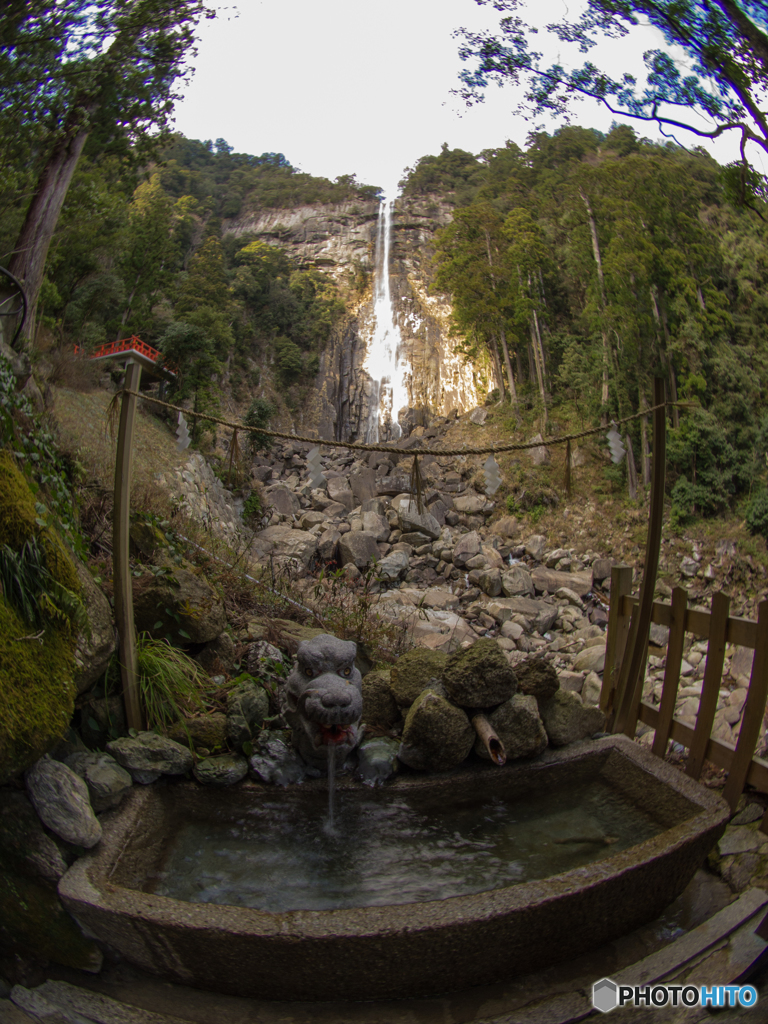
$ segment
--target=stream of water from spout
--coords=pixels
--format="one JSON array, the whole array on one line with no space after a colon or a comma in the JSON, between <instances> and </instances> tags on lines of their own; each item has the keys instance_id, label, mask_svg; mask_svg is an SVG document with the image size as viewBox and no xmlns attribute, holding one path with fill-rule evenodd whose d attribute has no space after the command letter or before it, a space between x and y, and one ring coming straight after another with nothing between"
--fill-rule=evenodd
<instances>
[{"instance_id":1,"label":"stream of water from spout","mask_svg":"<svg viewBox=\"0 0 768 1024\"><path fill-rule=\"evenodd\" d=\"M393 203L384 201L380 204L375 251L374 310L375 326L364 364L364 369L370 376L372 383L371 401L365 441L372 444L382 440L395 440L401 436L397 413L410 404L405 380L410 370L405 357L400 331L395 321L391 295L389 266Z\"/></svg>"},{"instance_id":2,"label":"stream of water from spout","mask_svg":"<svg viewBox=\"0 0 768 1024\"><path fill-rule=\"evenodd\" d=\"M326 832L334 832L335 806L335 772L336 748L333 744L328 747L328 816Z\"/></svg>"}]
</instances>

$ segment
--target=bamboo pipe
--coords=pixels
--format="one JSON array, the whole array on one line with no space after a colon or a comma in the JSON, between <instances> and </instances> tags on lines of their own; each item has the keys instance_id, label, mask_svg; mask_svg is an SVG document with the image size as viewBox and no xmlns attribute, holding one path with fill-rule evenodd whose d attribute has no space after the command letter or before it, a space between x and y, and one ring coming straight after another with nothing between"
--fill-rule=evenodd
<instances>
[{"instance_id":1,"label":"bamboo pipe","mask_svg":"<svg viewBox=\"0 0 768 1024\"><path fill-rule=\"evenodd\" d=\"M484 714L476 714L471 721L473 726L478 736L485 746L491 760L499 766L503 766L506 762L507 756L503 743Z\"/></svg>"}]
</instances>

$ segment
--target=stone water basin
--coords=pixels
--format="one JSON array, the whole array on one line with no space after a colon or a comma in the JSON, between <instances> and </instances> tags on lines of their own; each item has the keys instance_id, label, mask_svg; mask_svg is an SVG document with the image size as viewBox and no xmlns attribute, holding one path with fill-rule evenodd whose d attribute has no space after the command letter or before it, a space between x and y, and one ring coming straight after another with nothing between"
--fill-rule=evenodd
<instances>
[{"instance_id":1,"label":"stone water basin","mask_svg":"<svg viewBox=\"0 0 768 1024\"><path fill-rule=\"evenodd\" d=\"M75 863L58 887L64 904L90 933L143 969L188 984L237 995L280 1000L367 999L424 995L494 983L540 969L601 945L653 919L682 892L725 827L730 812L721 799L624 737L610 737L546 754L534 762L497 767L480 765L432 776L405 775L378 791L341 779L336 833L324 832L325 780L283 790L250 782L231 790L202 789L186 782L136 789L121 808L103 817L104 836L98 848Z\"/></svg>"}]
</instances>

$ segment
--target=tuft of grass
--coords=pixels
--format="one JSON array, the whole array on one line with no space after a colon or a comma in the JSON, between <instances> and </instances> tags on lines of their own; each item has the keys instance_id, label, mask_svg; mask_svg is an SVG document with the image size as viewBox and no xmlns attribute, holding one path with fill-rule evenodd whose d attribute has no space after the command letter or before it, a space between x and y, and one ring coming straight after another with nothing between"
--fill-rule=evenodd
<instances>
[{"instance_id":1,"label":"tuft of grass","mask_svg":"<svg viewBox=\"0 0 768 1024\"><path fill-rule=\"evenodd\" d=\"M165 731L175 722L204 709L203 689L207 678L200 666L185 653L173 647L164 639L155 640L146 633L141 633L137 639L137 662L140 693L148 728Z\"/></svg>"},{"instance_id":2,"label":"tuft of grass","mask_svg":"<svg viewBox=\"0 0 768 1024\"><path fill-rule=\"evenodd\" d=\"M3 596L29 624L42 630L51 620L69 629L89 633L89 624L87 614L81 600L76 594L54 578L47 566L45 551L39 546L36 537L26 540L18 552L6 544L0 546L0 580Z\"/></svg>"}]
</instances>

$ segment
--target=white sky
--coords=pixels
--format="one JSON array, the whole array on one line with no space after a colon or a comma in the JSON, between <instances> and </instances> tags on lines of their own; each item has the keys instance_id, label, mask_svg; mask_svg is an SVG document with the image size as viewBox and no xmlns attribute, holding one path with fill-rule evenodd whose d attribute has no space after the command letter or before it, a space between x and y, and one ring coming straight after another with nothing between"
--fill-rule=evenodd
<instances>
[{"instance_id":1,"label":"white sky","mask_svg":"<svg viewBox=\"0 0 768 1024\"><path fill-rule=\"evenodd\" d=\"M192 139L226 139L238 153L282 152L295 167L330 179L353 172L361 182L382 186L391 198L404 168L424 155L438 153L442 143L474 152L502 146L508 138L522 147L532 126L509 112L517 104L516 89L489 87L486 103L469 109L451 93L462 65L452 33L458 26L496 28L500 16L490 8L480 8L471 0L303 0L238 0L239 17L226 12L201 27L196 73L176 111L176 128ZM591 52L590 60L618 77L625 69L641 75L643 50L662 45L661 36L646 27L619 41L608 41ZM524 16L544 24L575 15L580 0L529 0ZM572 123L607 131L614 117L593 101L575 104ZM536 45L566 64L577 63L578 55L542 34ZM721 140L712 151L723 164L739 155L735 141ZM652 126L634 122L640 135L658 138ZM684 144L702 144L690 134ZM551 121L545 128L551 132L559 125Z\"/></svg>"}]
</instances>

